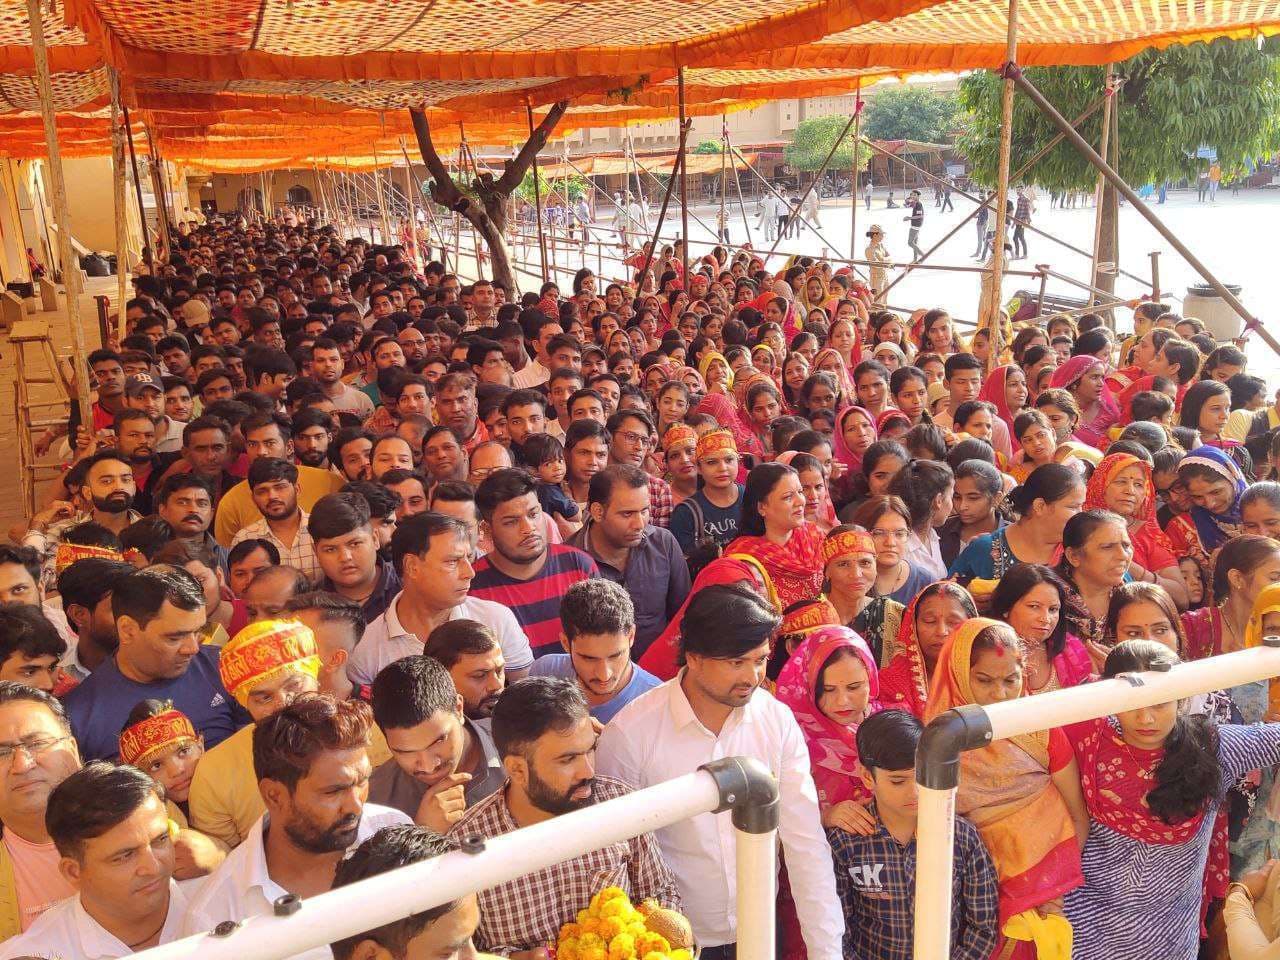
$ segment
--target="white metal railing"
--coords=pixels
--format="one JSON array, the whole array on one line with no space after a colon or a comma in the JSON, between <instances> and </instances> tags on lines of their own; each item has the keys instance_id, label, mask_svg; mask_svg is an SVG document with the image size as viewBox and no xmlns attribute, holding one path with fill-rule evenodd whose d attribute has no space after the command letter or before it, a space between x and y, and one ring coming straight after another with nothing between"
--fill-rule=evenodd
<instances>
[{"instance_id":1,"label":"white metal railing","mask_svg":"<svg viewBox=\"0 0 1280 960\"><path fill-rule=\"evenodd\" d=\"M137 953L140 960L279 960L361 933L604 847L697 816L733 808L736 836L738 955L742 960L773 960L776 883L776 785L768 771L755 759L731 758L675 779L474 844L465 849L382 874L292 904L286 915L252 916L225 933L204 933ZM772 829L761 829L759 798L761 789L772 792ZM740 824L749 806L757 815Z\"/></svg>"},{"instance_id":2,"label":"white metal railing","mask_svg":"<svg viewBox=\"0 0 1280 960\"><path fill-rule=\"evenodd\" d=\"M917 753L918 815L917 840L918 858L914 921L914 960L947 960L950 956L954 823L959 754L965 750L978 748L994 741L1190 697L1280 675L1280 638L1270 637L1263 642L1267 645L1177 665L1166 672L1142 672L988 706L967 705L933 720Z\"/></svg>"}]
</instances>

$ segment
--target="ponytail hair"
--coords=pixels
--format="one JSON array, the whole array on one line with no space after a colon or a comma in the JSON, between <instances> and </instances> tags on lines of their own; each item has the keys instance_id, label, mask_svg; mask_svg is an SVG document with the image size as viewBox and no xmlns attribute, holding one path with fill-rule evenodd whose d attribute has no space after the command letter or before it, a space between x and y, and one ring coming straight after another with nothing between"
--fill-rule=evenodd
<instances>
[{"instance_id":1,"label":"ponytail hair","mask_svg":"<svg viewBox=\"0 0 1280 960\"><path fill-rule=\"evenodd\" d=\"M1166 824L1173 824L1200 814L1217 793L1223 772L1218 757L1218 735L1216 726L1208 717L1184 715L1180 712L1164 746L1164 755L1154 771L1156 786L1147 793L1146 802L1153 814ZM1178 656L1161 643L1147 640L1131 640L1120 643L1109 652L1103 668L1103 678L1113 678L1119 674L1172 667L1179 662Z\"/></svg>"},{"instance_id":2,"label":"ponytail hair","mask_svg":"<svg viewBox=\"0 0 1280 960\"><path fill-rule=\"evenodd\" d=\"M1036 501L1041 500L1048 504L1057 502L1074 490L1084 485L1079 473L1072 468L1058 463L1048 463L1035 468L1024 482L1009 492L1003 500L1008 515L1015 521L1027 517Z\"/></svg>"}]
</instances>

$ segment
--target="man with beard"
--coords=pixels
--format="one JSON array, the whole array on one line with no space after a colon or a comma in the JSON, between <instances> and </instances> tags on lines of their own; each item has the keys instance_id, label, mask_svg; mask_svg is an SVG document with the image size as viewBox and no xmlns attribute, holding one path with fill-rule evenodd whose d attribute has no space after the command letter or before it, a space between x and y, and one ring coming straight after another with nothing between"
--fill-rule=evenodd
<instances>
[{"instance_id":1,"label":"man with beard","mask_svg":"<svg viewBox=\"0 0 1280 960\"><path fill-rule=\"evenodd\" d=\"M312 536L308 529L309 515L299 507L298 467L287 461L272 457L258 457L250 466L247 479L255 505L262 514L262 519L243 528L233 537L232 545L247 539L261 539L273 543L279 552L282 564L292 567L314 583L323 575L316 557Z\"/></svg>"},{"instance_id":2,"label":"man with beard","mask_svg":"<svg viewBox=\"0 0 1280 960\"><path fill-rule=\"evenodd\" d=\"M119 644L114 656L102 662L65 700L74 732L85 759L112 759L118 755L118 737L132 708L141 700L152 698L169 702L186 715L211 749L251 720L247 712L229 697L217 673L220 648L199 642L206 621L204 592L197 579L183 568L155 565L121 578L113 587L111 603Z\"/></svg>"},{"instance_id":3,"label":"man with beard","mask_svg":"<svg viewBox=\"0 0 1280 960\"><path fill-rule=\"evenodd\" d=\"M433 658L411 655L383 669L372 684L373 717L386 739L392 758L377 768L370 779L370 801L401 810L418 824L443 835L471 807L501 787L507 776L489 732L466 717L462 698L444 667Z\"/></svg>"},{"instance_id":4,"label":"man with beard","mask_svg":"<svg viewBox=\"0 0 1280 960\"><path fill-rule=\"evenodd\" d=\"M225 575L227 568L227 550L217 543L208 531L213 519L213 492L208 481L196 473L173 474L161 482L154 496L156 515L167 522L173 530L175 538L211 552L219 568Z\"/></svg>"},{"instance_id":5,"label":"man with beard","mask_svg":"<svg viewBox=\"0 0 1280 960\"><path fill-rule=\"evenodd\" d=\"M338 342L328 337L316 340L311 349L311 376L319 382L338 412L353 412L363 420L374 414L374 404L366 394L342 381L345 364Z\"/></svg>"},{"instance_id":6,"label":"man with beard","mask_svg":"<svg viewBox=\"0 0 1280 960\"><path fill-rule=\"evenodd\" d=\"M639 789L689 773L720 756L753 756L765 764L778 780L781 809L779 833L805 946L812 960L839 960L845 919L836 889L830 848L822 826L808 749L794 713L761 687L780 616L766 600L745 585L711 585L691 598L682 618L680 654L686 665L675 678L641 695L621 710L601 733L597 757L601 771ZM718 960L732 957L737 935L734 846L724 843L717 817L695 817L657 831L658 844L687 897L686 914L704 954Z\"/></svg>"},{"instance_id":7,"label":"man with beard","mask_svg":"<svg viewBox=\"0 0 1280 960\"><path fill-rule=\"evenodd\" d=\"M246 838L203 883L192 898L190 934L208 930L207 923L272 915L274 902L290 893L305 900L330 890L336 868L347 852L385 827L411 824L402 812L364 802L371 765L368 756L372 719L370 707L360 700L338 700L323 694L303 695L253 728L253 766L266 813L254 823ZM295 960L332 960L328 945L295 955Z\"/></svg>"},{"instance_id":8,"label":"man with beard","mask_svg":"<svg viewBox=\"0 0 1280 960\"><path fill-rule=\"evenodd\" d=\"M287 417L273 411L252 414L241 423L241 432L245 440L245 450L250 470L258 458L274 458L288 461L293 457L292 424ZM262 519L263 515L254 497L253 487L247 479L226 492L218 504L215 518L214 533L219 542L230 547L238 532ZM308 509L322 497L337 490L342 484L341 478L329 471L305 466L296 467L297 499L303 509Z\"/></svg>"},{"instance_id":9,"label":"man with beard","mask_svg":"<svg viewBox=\"0 0 1280 960\"><path fill-rule=\"evenodd\" d=\"M494 837L626 794L630 790L620 781L596 776L594 758L597 735L585 699L574 683L550 677L529 677L514 684L504 692L495 709L492 724L494 740L508 776L508 785L473 807L449 831L453 837ZM480 892L481 922L475 937L478 950L508 955L554 942L562 924L572 921L581 906L582 892L597 888L599 877L607 877L636 903L652 898L667 908L681 910L680 894L652 833L645 833L629 841L618 843Z\"/></svg>"},{"instance_id":10,"label":"man with beard","mask_svg":"<svg viewBox=\"0 0 1280 960\"><path fill-rule=\"evenodd\" d=\"M80 498L89 502L91 508L66 516L71 510L70 504L59 501L54 507L33 516L31 527L23 538L22 545L34 548L42 555L44 566L43 580L47 588L52 586L55 577L54 560L58 547L69 530L89 520L117 534L143 516L131 509L136 490L132 465L125 456L114 450L105 450L94 454L84 462L85 479ZM64 518L52 523L55 514Z\"/></svg>"},{"instance_id":11,"label":"man with beard","mask_svg":"<svg viewBox=\"0 0 1280 960\"><path fill-rule=\"evenodd\" d=\"M126 381L126 409L144 412L150 416L155 427L153 447L155 453L172 454L181 448L184 423L180 423L168 417L165 412L165 393L162 381L149 373L131 375ZM117 436L120 430L116 427Z\"/></svg>"},{"instance_id":12,"label":"man with beard","mask_svg":"<svg viewBox=\"0 0 1280 960\"><path fill-rule=\"evenodd\" d=\"M249 624L223 647L218 669L225 689L249 712L254 724L261 723L304 693L317 693L320 662L312 630L296 621L272 620ZM188 804L191 827L233 848L243 840L265 811L252 766L253 725L244 727L201 757L191 782Z\"/></svg>"},{"instance_id":13,"label":"man with beard","mask_svg":"<svg viewBox=\"0 0 1280 960\"><path fill-rule=\"evenodd\" d=\"M316 409L306 408L299 411L293 418L293 436L295 456L299 464L309 467L327 470L330 466L329 453L331 438L332 419L325 412Z\"/></svg>"},{"instance_id":14,"label":"man with beard","mask_svg":"<svg viewBox=\"0 0 1280 960\"><path fill-rule=\"evenodd\" d=\"M112 591L118 581L134 572L134 566L123 561L94 557L87 557L71 563L58 574L57 587L70 628L76 640L68 649L61 662L64 677L77 684L115 654L119 642L111 606Z\"/></svg>"},{"instance_id":15,"label":"man with beard","mask_svg":"<svg viewBox=\"0 0 1280 960\"><path fill-rule=\"evenodd\" d=\"M545 525L534 479L522 469L501 469L482 481L474 497L483 525L483 532L493 548L476 562L471 595L509 607L525 633L536 657L557 651L560 641L559 600L571 585L601 575L593 559L581 550L564 544L550 544L546 538Z\"/></svg>"},{"instance_id":16,"label":"man with beard","mask_svg":"<svg viewBox=\"0 0 1280 960\"><path fill-rule=\"evenodd\" d=\"M117 415L114 427L116 451L130 462L135 488L132 503L142 515L150 514L152 506L151 487L158 482L160 474L156 452L157 429L155 420L149 410L127 409Z\"/></svg>"},{"instance_id":17,"label":"man with beard","mask_svg":"<svg viewBox=\"0 0 1280 960\"><path fill-rule=\"evenodd\" d=\"M360 428L350 427L341 430L335 435L330 445L329 460L339 473L343 481L353 482L371 479L371 469L372 451L376 438Z\"/></svg>"},{"instance_id":18,"label":"man with beard","mask_svg":"<svg viewBox=\"0 0 1280 960\"><path fill-rule=\"evenodd\" d=\"M448 622L435 629L424 644L423 655L440 662L448 672L456 690L463 700L464 715L486 729L495 707L505 687L505 662L500 646L491 629L475 621L462 619Z\"/></svg>"}]
</instances>

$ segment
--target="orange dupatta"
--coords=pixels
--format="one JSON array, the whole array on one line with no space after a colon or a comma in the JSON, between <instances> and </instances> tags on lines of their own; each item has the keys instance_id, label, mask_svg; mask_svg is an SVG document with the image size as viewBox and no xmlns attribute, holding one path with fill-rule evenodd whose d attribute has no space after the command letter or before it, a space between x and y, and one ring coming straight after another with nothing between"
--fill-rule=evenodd
<instances>
[{"instance_id":1,"label":"orange dupatta","mask_svg":"<svg viewBox=\"0 0 1280 960\"><path fill-rule=\"evenodd\" d=\"M1080 854L1071 817L1063 798L1049 777L1049 732L1040 732L992 742L988 747L963 753L956 810L974 823L993 858L999 879L1001 927L1011 918L1054 899L1083 883ZM974 642L979 633L1000 621L973 617L959 626L944 646L934 675L925 717L926 723L949 709L974 702L969 676Z\"/></svg>"}]
</instances>

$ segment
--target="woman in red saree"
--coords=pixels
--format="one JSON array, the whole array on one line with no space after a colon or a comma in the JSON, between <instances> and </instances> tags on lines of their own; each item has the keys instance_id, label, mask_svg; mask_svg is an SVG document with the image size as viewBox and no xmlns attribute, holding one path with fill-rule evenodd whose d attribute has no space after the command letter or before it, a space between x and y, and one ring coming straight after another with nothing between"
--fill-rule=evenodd
<instances>
[{"instance_id":1,"label":"woman in red saree","mask_svg":"<svg viewBox=\"0 0 1280 960\"><path fill-rule=\"evenodd\" d=\"M990 402L996 407L997 413L1008 429L1015 454L1019 446L1014 427L1014 419L1024 408L1028 398L1026 375L1015 363L996 368L985 381L979 394L979 399Z\"/></svg>"},{"instance_id":2,"label":"woman in red saree","mask_svg":"<svg viewBox=\"0 0 1280 960\"><path fill-rule=\"evenodd\" d=\"M763 463L752 469L746 481L739 529L745 533L729 544L725 553L752 555L762 564L774 586L783 610L797 602L815 597L821 592L823 579L822 546L824 535L818 526L805 520L805 498L797 471L781 464Z\"/></svg>"},{"instance_id":3,"label":"woman in red saree","mask_svg":"<svg viewBox=\"0 0 1280 960\"><path fill-rule=\"evenodd\" d=\"M763 596L781 613L783 608L779 601L771 580L762 563L753 556L726 552L726 554L708 564L695 578L689 595L663 632L646 650L638 662L644 669L663 680L673 679L679 671L678 659L680 630L684 613L693 597L709 586L737 583L744 583Z\"/></svg>"},{"instance_id":4,"label":"woman in red saree","mask_svg":"<svg viewBox=\"0 0 1280 960\"><path fill-rule=\"evenodd\" d=\"M1126 520L1133 551L1133 561L1129 573L1133 581L1159 583L1182 609L1188 605L1188 593L1171 542L1156 520L1156 497L1150 464L1130 454L1120 453L1107 456L1098 465L1087 484L1084 509L1110 510Z\"/></svg>"},{"instance_id":5,"label":"woman in red saree","mask_svg":"<svg viewBox=\"0 0 1280 960\"><path fill-rule=\"evenodd\" d=\"M1090 825L1072 747L1061 729L993 741L989 746L963 753L956 809L976 826L994 861L1000 881L1000 922L1002 938L994 957L1029 960L1042 954L1070 956L1071 928L1062 912L1062 896L1083 882L1080 853ZM973 617L955 630L940 655L925 716L926 722L951 709L968 704L989 705L1026 695L1021 644L1010 626L994 620ZM1065 953L1055 954L1049 951L1066 945Z\"/></svg>"}]
</instances>

